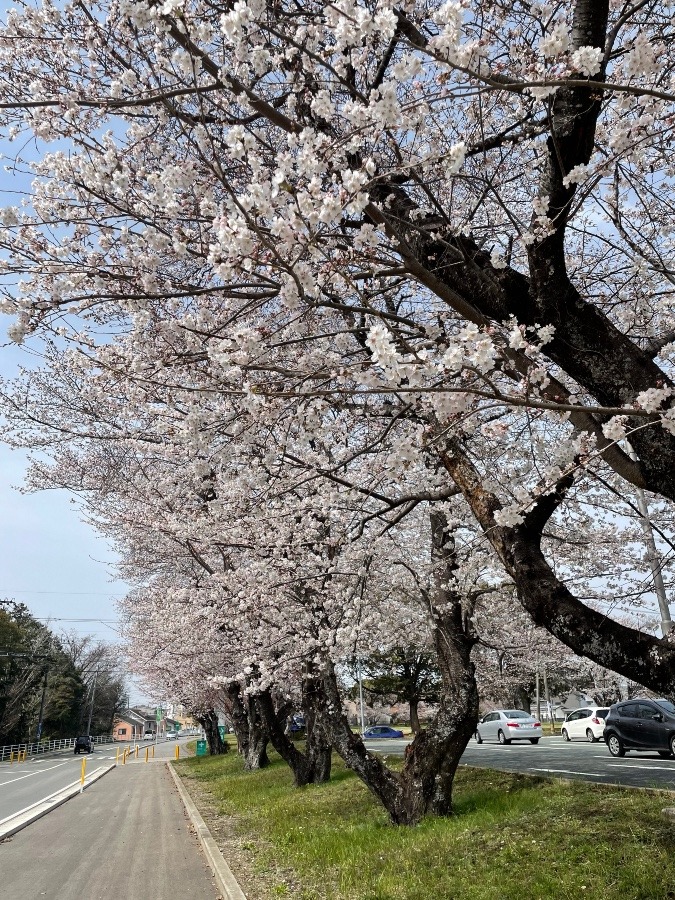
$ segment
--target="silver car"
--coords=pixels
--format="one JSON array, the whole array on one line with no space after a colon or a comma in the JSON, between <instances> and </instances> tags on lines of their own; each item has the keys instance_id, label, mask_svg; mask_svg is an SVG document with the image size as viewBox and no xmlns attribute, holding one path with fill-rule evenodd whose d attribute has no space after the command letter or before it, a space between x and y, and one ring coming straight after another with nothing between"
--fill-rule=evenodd
<instances>
[{"instance_id":1,"label":"silver car","mask_svg":"<svg viewBox=\"0 0 675 900\"><path fill-rule=\"evenodd\" d=\"M509 744L514 740L528 740L533 744L537 744L542 736L541 723L528 713L522 710L496 710L487 714L479 721L475 734L475 740L479 745L484 741L495 741L504 745Z\"/></svg>"}]
</instances>

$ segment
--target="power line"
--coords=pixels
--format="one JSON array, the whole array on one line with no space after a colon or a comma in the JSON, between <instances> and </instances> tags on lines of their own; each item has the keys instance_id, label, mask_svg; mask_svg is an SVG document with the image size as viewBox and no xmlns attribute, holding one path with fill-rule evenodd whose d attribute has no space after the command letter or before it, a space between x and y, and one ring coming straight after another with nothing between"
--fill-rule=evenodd
<instances>
[{"instance_id":1,"label":"power line","mask_svg":"<svg viewBox=\"0 0 675 900\"><path fill-rule=\"evenodd\" d=\"M63 622L89 623L90 622L105 624L111 623L116 624L120 624L118 619L85 618L72 618L48 616L39 617L33 616L38 621Z\"/></svg>"},{"instance_id":2,"label":"power line","mask_svg":"<svg viewBox=\"0 0 675 900\"><path fill-rule=\"evenodd\" d=\"M34 590L20 590L0 589L0 593L5 594L46 594L68 596L94 596L117 597L122 597L126 595L122 593L102 592L89 591L87 592L69 591L56 591Z\"/></svg>"}]
</instances>

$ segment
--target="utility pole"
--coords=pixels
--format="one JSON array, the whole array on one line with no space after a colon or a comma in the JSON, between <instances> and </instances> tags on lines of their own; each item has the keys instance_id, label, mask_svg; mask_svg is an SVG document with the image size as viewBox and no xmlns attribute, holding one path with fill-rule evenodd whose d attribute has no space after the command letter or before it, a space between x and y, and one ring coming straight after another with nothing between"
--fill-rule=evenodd
<instances>
[{"instance_id":1,"label":"utility pole","mask_svg":"<svg viewBox=\"0 0 675 900\"><path fill-rule=\"evenodd\" d=\"M635 487L636 497L640 524L644 537L647 550L647 555L652 573L654 588L658 602L661 618L661 629L662 637L666 637L673 628L671 616L662 575L662 560L657 548L650 518L648 504L644 491L639 487ZM628 448L629 455L634 462L639 460L629 443Z\"/></svg>"},{"instance_id":2,"label":"utility pole","mask_svg":"<svg viewBox=\"0 0 675 900\"><path fill-rule=\"evenodd\" d=\"M540 686L540 681L539 668L537 668L536 673L535 685L536 687L536 708L537 720L541 722L541 709Z\"/></svg>"},{"instance_id":3,"label":"utility pole","mask_svg":"<svg viewBox=\"0 0 675 900\"><path fill-rule=\"evenodd\" d=\"M42 733L43 723L43 717L46 694L48 675L48 668L45 668L44 673L43 689L42 691L38 722L36 733L36 743L40 741Z\"/></svg>"},{"instance_id":4,"label":"utility pole","mask_svg":"<svg viewBox=\"0 0 675 900\"><path fill-rule=\"evenodd\" d=\"M91 725L93 714L95 695L97 677L99 673L99 669L97 668L94 674L94 679L92 689L92 693L88 719L86 733L88 736L90 733Z\"/></svg>"}]
</instances>

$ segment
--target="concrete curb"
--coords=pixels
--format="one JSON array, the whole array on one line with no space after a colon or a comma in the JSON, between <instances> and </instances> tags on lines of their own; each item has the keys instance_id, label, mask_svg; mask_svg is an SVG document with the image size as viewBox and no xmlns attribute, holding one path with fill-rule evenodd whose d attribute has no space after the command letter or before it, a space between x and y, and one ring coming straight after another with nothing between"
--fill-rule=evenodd
<instances>
[{"instance_id":1,"label":"concrete curb","mask_svg":"<svg viewBox=\"0 0 675 900\"><path fill-rule=\"evenodd\" d=\"M70 784L49 796L0 821L0 841L16 833L35 821L41 818L76 795L80 793L80 779ZM93 773L90 777L85 779L83 789L87 788L117 766L114 764Z\"/></svg>"},{"instance_id":2,"label":"concrete curb","mask_svg":"<svg viewBox=\"0 0 675 900\"><path fill-rule=\"evenodd\" d=\"M221 853L207 826L170 762L166 762L175 784L193 825L217 884L225 900L246 900L246 897L224 858Z\"/></svg>"}]
</instances>

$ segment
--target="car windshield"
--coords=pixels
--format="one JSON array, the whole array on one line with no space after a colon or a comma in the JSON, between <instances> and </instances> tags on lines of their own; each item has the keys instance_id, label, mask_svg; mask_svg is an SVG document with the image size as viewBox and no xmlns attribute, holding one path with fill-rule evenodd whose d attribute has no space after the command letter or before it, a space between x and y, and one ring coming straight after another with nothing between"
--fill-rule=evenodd
<instances>
[{"instance_id":1,"label":"car windshield","mask_svg":"<svg viewBox=\"0 0 675 900\"><path fill-rule=\"evenodd\" d=\"M602 708L604 709L600 709L596 710L595 716L601 718L606 718L609 712L609 708Z\"/></svg>"},{"instance_id":2,"label":"car windshield","mask_svg":"<svg viewBox=\"0 0 675 900\"><path fill-rule=\"evenodd\" d=\"M503 713L509 718L513 718L528 719L532 718L531 715L521 710L508 710Z\"/></svg>"},{"instance_id":3,"label":"car windshield","mask_svg":"<svg viewBox=\"0 0 675 900\"><path fill-rule=\"evenodd\" d=\"M675 705L671 702L665 699L659 699L654 702L661 707L667 711L667 712L675 714Z\"/></svg>"}]
</instances>

